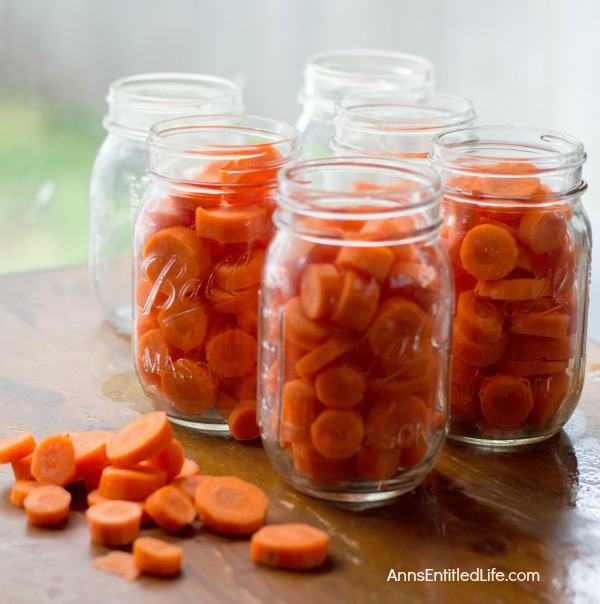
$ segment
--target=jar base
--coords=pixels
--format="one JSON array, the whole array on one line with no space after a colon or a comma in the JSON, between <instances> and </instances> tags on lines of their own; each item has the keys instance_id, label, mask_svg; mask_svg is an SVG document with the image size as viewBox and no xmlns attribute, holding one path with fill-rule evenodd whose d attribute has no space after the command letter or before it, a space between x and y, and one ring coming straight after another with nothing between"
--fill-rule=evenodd
<instances>
[{"instance_id":1,"label":"jar base","mask_svg":"<svg viewBox=\"0 0 600 604\"><path fill-rule=\"evenodd\" d=\"M487 435L483 434L476 428L465 427L462 422L452 422L447 437L450 440L474 446L483 447L487 449L494 449L503 450L537 444L549 439L558 433L562 427L559 426L553 430L541 433L539 431L533 432L522 431L511 435L497 435L491 434Z\"/></svg>"},{"instance_id":2,"label":"jar base","mask_svg":"<svg viewBox=\"0 0 600 604\"><path fill-rule=\"evenodd\" d=\"M222 420L198 419L199 420L185 419L178 416L167 413L170 422L181 426L195 430L208 432L226 436L230 436L228 424Z\"/></svg>"}]
</instances>

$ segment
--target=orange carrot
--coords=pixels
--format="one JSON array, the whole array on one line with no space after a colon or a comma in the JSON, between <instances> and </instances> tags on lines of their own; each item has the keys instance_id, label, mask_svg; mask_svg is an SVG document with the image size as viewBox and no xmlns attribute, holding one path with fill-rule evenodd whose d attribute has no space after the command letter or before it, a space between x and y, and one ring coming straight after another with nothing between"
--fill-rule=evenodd
<instances>
[{"instance_id":1,"label":"orange carrot","mask_svg":"<svg viewBox=\"0 0 600 604\"><path fill-rule=\"evenodd\" d=\"M359 335L343 332L333 336L328 340L301 357L293 366L298 375L302 377L309 377L354 348L359 343Z\"/></svg>"},{"instance_id":2,"label":"orange carrot","mask_svg":"<svg viewBox=\"0 0 600 604\"><path fill-rule=\"evenodd\" d=\"M323 564L327 556L330 539L329 534L322 530L306 524L296 523L265 525L251 536L251 551L250 555L253 562L279 568L295 570L303 570L315 568Z\"/></svg>"},{"instance_id":3,"label":"orange carrot","mask_svg":"<svg viewBox=\"0 0 600 604\"><path fill-rule=\"evenodd\" d=\"M330 367L325 369L318 374L315 380L315 389L317 398L327 406L341 409L353 407L362 400L367 386L367 381L364 372L356 366L347 363Z\"/></svg>"},{"instance_id":4,"label":"orange carrot","mask_svg":"<svg viewBox=\"0 0 600 604\"><path fill-rule=\"evenodd\" d=\"M338 269L333 263L310 263L303 271L300 283L300 295L301 305L305 315L310 319L316 319L329 318L335 309L342 288L342 278Z\"/></svg>"},{"instance_id":5,"label":"orange carrot","mask_svg":"<svg viewBox=\"0 0 600 604\"><path fill-rule=\"evenodd\" d=\"M108 466L103 470L98 488L99 494L108 499L135 501L143 501L155 491L166 484L166 471L151 466L139 464L128 468Z\"/></svg>"},{"instance_id":6,"label":"orange carrot","mask_svg":"<svg viewBox=\"0 0 600 604\"><path fill-rule=\"evenodd\" d=\"M216 396L215 407L216 410L223 419L227 420L234 408L238 403L238 398L231 393L225 390L221 389Z\"/></svg>"},{"instance_id":7,"label":"orange carrot","mask_svg":"<svg viewBox=\"0 0 600 604\"><path fill-rule=\"evenodd\" d=\"M136 538L133 544L133 556L135 565L142 573L160 577L171 577L176 575L180 572L183 553L183 549L179 546L152 537L144 536Z\"/></svg>"},{"instance_id":8,"label":"orange carrot","mask_svg":"<svg viewBox=\"0 0 600 604\"><path fill-rule=\"evenodd\" d=\"M94 568L121 575L128 581L132 581L138 578L141 573L140 569L135 565L134 557L132 553L119 550L113 550L104 555L95 558L90 562Z\"/></svg>"},{"instance_id":9,"label":"orange carrot","mask_svg":"<svg viewBox=\"0 0 600 604\"><path fill-rule=\"evenodd\" d=\"M560 361L570 359L574 357L576 340L575 336L555 337L534 336L518 334L511 335L506 355L507 358L518 360Z\"/></svg>"},{"instance_id":10,"label":"orange carrot","mask_svg":"<svg viewBox=\"0 0 600 604\"><path fill-rule=\"evenodd\" d=\"M354 457L342 459L330 459L325 457L318 452L310 442L296 442L291 445L294 465L296 471L303 476L308 478L313 482L320 485L335 485L346 481L355 479Z\"/></svg>"},{"instance_id":11,"label":"orange carrot","mask_svg":"<svg viewBox=\"0 0 600 604\"><path fill-rule=\"evenodd\" d=\"M178 475L179 477L183 476L187 476L200 473L199 467L196 461L192 459L188 458L184 458L183 464L181 469Z\"/></svg>"},{"instance_id":12,"label":"orange carrot","mask_svg":"<svg viewBox=\"0 0 600 604\"><path fill-rule=\"evenodd\" d=\"M282 391L281 434L281 439L284 444L310 440L310 426L317 416L321 409L316 397L314 386L310 383L301 379L292 379L284 383Z\"/></svg>"},{"instance_id":13,"label":"orange carrot","mask_svg":"<svg viewBox=\"0 0 600 604\"><path fill-rule=\"evenodd\" d=\"M147 463L165 471L166 475L166 481L171 482L174 478L180 474L183 468L185 459L185 455L182 444L174 437L164 449L154 456L148 459Z\"/></svg>"},{"instance_id":14,"label":"orange carrot","mask_svg":"<svg viewBox=\"0 0 600 604\"><path fill-rule=\"evenodd\" d=\"M480 391L480 400L483 416L490 424L503 428L509 428L518 426L526 419L533 408L534 402L530 383L527 379L510 375L500 373L484 378Z\"/></svg>"},{"instance_id":15,"label":"orange carrot","mask_svg":"<svg viewBox=\"0 0 600 604\"><path fill-rule=\"evenodd\" d=\"M323 343L331 334L334 328L330 321L310 319L304 310L304 306L300 296L295 296L288 301L284 308L284 334L286 339L292 343L308 349Z\"/></svg>"},{"instance_id":16,"label":"orange carrot","mask_svg":"<svg viewBox=\"0 0 600 604\"><path fill-rule=\"evenodd\" d=\"M31 462L33 458L33 453L31 453L24 457L17 459L10 464L12 468L15 480L25 479L29 479L33 478L31 471Z\"/></svg>"},{"instance_id":17,"label":"orange carrot","mask_svg":"<svg viewBox=\"0 0 600 604\"><path fill-rule=\"evenodd\" d=\"M501 338L505 331L504 325L506 318L501 307L486 298L479 297L472 289L458 294L456 312L454 323L467 337L476 342L494 342Z\"/></svg>"},{"instance_id":18,"label":"orange carrot","mask_svg":"<svg viewBox=\"0 0 600 604\"><path fill-rule=\"evenodd\" d=\"M196 510L188 495L174 485L166 485L154 491L145 501L144 506L145 511L159 527L168 532L173 533L181 531L192 523L196 517Z\"/></svg>"},{"instance_id":19,"label":"orange carrot","mask_svg":"<svg viewBox=\"0 0 600 604\"><path fill-rule=\"evenodd\" d=\"M71 494L64 487L54 484L45 484L31 490L24 499L23 503L29 523L38 526L54 526L66 520L68 516L71 503Z\"/></svg>"},{"instance_id":20,"label":"orange carrot","mask_svg":"<svg viewBox=\"0 0 600 604\"><path fill-rule=\"evenodd\" d=\"M227 384L238 401L251 400L256 400L257 390L257 373L254 367L250 372L244 375L232 377L227 380Z\"/></svg>"},{"instance_id":21,"label":"orange carrot","mask_svg":"<svg viewBox=\"0 0 600 604\"><path fill-rule=\"evenodd\" d=\"M452 353L454 357L466 363L475 367L488 367L499 361L503 358L509 342L508 334L504 335L495 341L489 342L477 342L469 338L458 326L454 326L453 330Z\"/></svg>"},{"instance_id":22,"label":"orange carrot","mask_svg":"<svg viewBox=\"0 0 600 604\"><path fill-rule=\"evenodd\" d=\"M356 468L357 476L360 480L375 481L379 481L389 479L397 473L399 468L402 449L398 447L394 447L387 449L383 449L370 446L363 446L356 456Z\"/></svg>"},{"instance_id":23,"label":"orange carrot","mask_svg":"<svg viewBox=\"0 0 600 604\"><path fill-rule=\"evenodd\" d=\"M72 441L68 433L49 435L37 444L33 453L31 464L31 471L35 480L43 484L51 484L64 486L75 480L77 474L76 470L75 451Z\"/></svg>"},{"instance_id":24,"label":"orange carrot","mask_svg":"<svg viewBox=\"0 0 600 604\"><path fill-rule=\"evenodd\" d=\"M571 389L571 379L566 371L535 377L531 379L534 402L533 408L527 418L527 421L542 430L547 427L551 419L560 408L563 403L567 400Z\"/></svg>"},{"instance_id":25,"label":"orange carrot","mask_svg":"<svg viewBox=\"0 0 600 604\"><path fill-rule=\"evenodd\" d=\"M171 305L158 313L157 320L165 339L168 344L185 352L198 348L203 343L208 329L209 313L205 304L185 299L176 301Z\"/></svg>"},{"instance_id":26,"label":"orange carrot","mask_svg":"<svg viewBox=\"0 0 600 604\"><path fill-rule=\"evenodd\" d=\"M553 209L548 210L529 211L524 214L519 225L519 236L521 240L531 248L534 253L538 254L542 254L556 250L563 246L564 237L567 232L567 221L565 213Z\"/></svg>"},{"instance_id":27,"label":"orange carrot","mask_svg":"<svg viewBox=\"0 0 600 604\"><path fill-rule=\"evenodd\" d=\"M186 494L189 499L193 502L194 500L195 492L199 484L208 478L208 475L192 474L193 475L179 476L173 479L170 484L175 487L176 487Z\"/></svg>"},{"instance_id":28,"label":"orange carrot","mask_svg":"<svg viewBox=\"0 0 600 604\"><path fill-rule=\"evenodd\" d=\"M235 377L249 372L255 366L257 355L257 341L253 336L239 327L230 326L223 329L212 330L207 339L206 346L206 359L212 370L220 376L225 377Z\"/></svg>"},{"instance_id":29,"label":"orange carrot","mask_svg":"<svg viewBox=\"0 0 600 604\"><path fill-rule=\"evenodd\" d=\"M116 433L107 445L107 455L111 464L117 466L127 466L146 459L161 452L171 441L173 437L173 431L165 412L159 411L154 411L138 417L127 424Z\"/></svg>"},{"instance_id":30,"label":"orange carrot","mask_svg":"<svg viewBox=\"0 0 600 604\"><path fill-rule=\"evenodd\" d=\"M369 277L373 277L380 282L384 281L394 261L394 253L390 247L378 245L379 246L369 247L345 246L341 248L336 258L335 262L337 266L343 269L353 269L364 274Z\"/></svg>"},{"instance_id":31,"label":"orange carrot","mask_svg":"<svg viewBox=\"0 0 600 604\"><path fill-rule=\"evenodd\" d=\"M332 317L335 322L347 328L362 332L369 326L378 306L380 294L380 287L375 279L364 277L349 268L343 275L343 283L339 300Z\"/></svg>"},{"instance_id":32,"label":"orange carrot","mask_svg":"<svg viewBox=\"0 0 600 604\"><path fill-rule=\"evenodd\" d=\"M421 462L425 456L428 450L428 444L423 440L415 443L412 446L401 449L400 466L403 468L412 468Z\"/></svg>"},{"instance_id":33,"label":"orange carrot","mask_svg":"<svg viewBox=\"0 0 600 604\"><path fill-rule=\"evenodd\" d=\"M365 433L365 427L362 419L359 414L353 411L330 409L326 409L320 413L310 427L310 433L313 446L320 454L329 459L343 459L351 457L360 450Z\"/></svg>"},{"instance_id":34,"label":"orange carrot","mask_svg":"<svg viewBox=\"0 0 600 604\"><path fill-rule=\"evenodd\" d=\"M10 497L11 503L23 508L25 497L34 489L43 485L32 479L19 479L14 482L11 488Z\"/></svg>"},{"instance_id":35,"label":"orange carrot","mask_svg":"<svg viewBox=\"0 0 600 604\"><path fill-rule=\"evenodd\" d=\"M78 432L71 432L69 435L73 443L75 453L76 477L80 478L97 471L101 470L108 465L108 460L106 452L106 444L112 437L112 433L108 431L82 431Z\"/></svg>"},{"instance_id":36,"label":"orange carrot","mask_svg":"<svg viewBox=\"0 0 600 604\"><path fill-rule=\"evenodd\" d=\"M463 267L478 280L493 280L502 279L515 268L518 252L518 246L513 236L507 230L492 224L481 224L473 228L466 234L460 249L460 257Z\"/></svg>"},{"instance_id":37,"label":"orange carrot","mask_svg":"<svg viewBox=\"0 0 600 604\"><path fill-rule=\"evenodd\" d=\"M260 429L257 422L257 409L255 400L243 400L236 405L233 409L227 420L228 425L231 435L237 440L251 440L260 437Z\"/></svg>"},{"instance_id":38,"label":"orange carrot","mask_svg":"<svg viewBox=\"0 0 600 604\"><path fill-rule=\"evenodd\" d=\"M165 370L161 376L161 392L172 404L175 410L190 416L200 416L213 407L216 401L217 381L215 376L207 363L186 358L181 358L173 363L172 368Z\"/></svg>"},{"instance_id":39,"label":"orange carrot","mask_svg":"<svg viewBox=\"0 0 600 604\"><path fill-rule=\"evenodd\" d=\"M510 331L514 333L535 336L542 336L558 338L562 338L567 336L570 322L570 316L557 311L547 312L531 312L517 311L511 316Z\"/></svg>"},{"instance_id":40,"label":"orange carrot","mask_svg":"<svg viewBox=\"0 0 600 604\"><path fill-rule=\"evenodd\" d=\"M509 300L513 301L532 300L536 300L548 294L550 284L548 278L524 278L504 279L488 281L479 281L475 287L475 292L481 296L487 297L493 300Z\"/></svg>"},{"instance_id":41,"label":"orange carrot","mask_svg":"<svg viewBox=\"0 0 600 604\"><path fill-rule=\"evenodd\" d=\"M569 363L567 360L563 361L522 360L502 359L497 366L498 370L503 373L519 376L533 376L559 372L567 369Z\"/></svg>"},{"instance_id":42,"label":"orange carrot","mask_svg":"<svg viewBox=\"0 0 600 604\"><path fill-rule=\"evenodd\" d=\"M108 546L123 546L131 544L139 535L142 515L142 509L139 504L131 501L112 500L99 503L88 508L85 513L91 538L94 542Z\"/></svg>"},{"instance_id":43,"label":"orange carrot","mask_svg":"<svg viewBox=\"0 0 600 604\"><path fill-rule=\"evenodd\" d=\"M240 327L255 337L257 337L258 327L258 319L257 308L253 307L235 313L237 321Z\"/></svg>"},{"instance_id":44,"label":"orange carrot","mask_svg":"<svg viewBox=\"0 0 600 604\"><path fill-rule=\"evenodd\" d=\"M482 369L466 363L455 357L453 357L451 367L451 379L450 400L451 414L454 419L465 421L475 421L480 413L479 396L479 392L484 376Z\"/></svg>"},{"instance_id":45,"label":"orange carrot","mask_svg":"<svg viewBox=\"0 0 600 604\"><path fill-rule=\"evenodd\" d=\"M196 211L196 233L199 238L211 239L223 244L248 242L258 238L266 232L269 226L267 208L261 204L240 204L236 205L208 208L198 207Z\"/></svg>"},{"instance_id":46,"label":"orange carrot","mask_svg":"<svg viewBox=\"0 0 600 604\"><path fill-rule=\"evenodd\" d=\"M195 495L195 506L201 521L204 525L219 533L238 535L247 535L256 531L265 523L268 507L268 499L265 493L257 486L234 476L212 476L201 483L197 488Z\"/></svg>"},{"instance_id":47,"label":"orange carrot","mask_svg":"<svg viewBox=\"0 0 600 604\"><path fill-rule=\"evenodd\" d=\"M258 286L235 292L227 291L217 286L211 282L207 288L206 293L206 297L210 302L212 309L220 313L227 314L236 314L255 309L257 304L257 300Z\"/></svg>"},{"instance_id":48,"label":"orange carrot","mask_svg":"<svg viewBox=\"0 0 600 604\"><path fill-rule=\"evenodd\" d=\"M240 254L235 256L227 255L214 267L213 277L215 285L227 292L234 292L247 289L257 285L260 283L261 270L264 257L264 250L258 248L251 250L247 250Z\"/></svg>"},{"instance_id":49,"label":"orange carrot","mask_svg":"<svg viewBox=\"0 0 600 604\"><path fill-rule=\"evenodd\" d=\"M29 455L34 451L36 444L33 434L29 433L24 433L5 438L0 440L0 464L11 463Z\"/></svg>"},{"instance_id":50,"label":"orange carrot","mask_svg":"<svg viewBox=\"0 0 600 604\"><path fill-rule=\"evenodd\" d=\"M171 361L170 349L165 339L161 329L157 328L146 331L138 337L136 348L136 368L143 384L147 386L151 385L160 386L161 376L165 369Z\"/></svg>"},{"instance_id":51,"label":"orange carrot","mask_svg":"<svg viewBox=\"0 0 600 604\"><path fill-rule=\"evenodd\" d=\"M433 303L437 300L440 286L440 279L438 271L432 266L418 261L408 261L401 259L394 262L389 272L387 288L393 296L399 296L416 302L425 309L429 309Z\"/></svg>"}]
</instances>

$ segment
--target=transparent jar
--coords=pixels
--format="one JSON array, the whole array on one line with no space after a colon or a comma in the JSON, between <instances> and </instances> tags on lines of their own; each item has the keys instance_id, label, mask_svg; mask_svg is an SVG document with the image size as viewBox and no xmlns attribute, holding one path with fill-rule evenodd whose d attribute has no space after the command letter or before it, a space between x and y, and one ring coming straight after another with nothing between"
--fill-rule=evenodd
<instances>
[{"instance_id":1,"label":"transparent jar","mask_svg":"<svg viewBox=\"0 0 600 604\"><path fill-rule=\"evenodd\" d=\"M91 279L98 299L108 322L120 331L130 334L132 315L132 243L133 219L147 185L146 170L148 159L147 139L150 127L156 122L170 117L199 114L241 113L242 107L241 92L237 85L226 79L204 75L171 73L137 75L117 80L110 85L107 97L108 113L104 120L104 125L108 133L98 153L93 168L90 185L90 246L89 259Z\"/></svg>"},{"instance_id":2,"label":"transparent jar","mask_svg":"<svg viewBox=\"0 0 600 604\"><path fill-rule=\"evenodd\" d=\"M264 252L274 230L271 218L274 209L278 170L299 155L298 133L294 126L271 119L245 115L215 115L165 120L153 125L149 139L149 185L139 208L134 227L134 313L133 347L136 370L142 387L157 409L165 411L173 422L201 429L228 432L227 418L239 402L256 401L257 315L257 295Z\"/></svg>"},{"instance_id":3,"label":"transparent jar","mask_svg":"<svg viewBox=\"0 0 600 604\"><path fill-rule=\"evenodd\" d=\"M333 122L334 129L330 144L334 156L364 155L395 158L418 162L428 162L428 156L433 138L445 130L474 125L476 120L475 106L469 101L457 96L433 92L402 92L392 91L369 91L346 95L336 106Z\"/></svg>"},{"instance_id":4,"label":"transparent jar","mask_svg":"<svg viewBox=\"0 0 600 604\"><path fill-rule=\"evenodd\" d=\"M301 134L302 151L305 159L331 156L330 139L333 132L333 119L336 102L349 93L367 90L385 90L420 91L432 90L434 86L434 68L430 61L420 56L397 52L373 50L345 50L315 54L308 60L304 72L304 83L298 99L302 106L302 113L296 124Z\"/></svg>"},{"instance_id":5,"label":"transparent jar","mask_svg":"<svg viewBox=\"0 0 600 604\"><path fill-rule=\"evenodd\" d=\"M580 198L587 188L582 178L582 166L586 158L582 143L565 134L539 129L505 126L486 126L445 132L433 140L431 160L442 177L444 226L442 234L453 264L456 298L453 334L450 437L480 445L511 446L542 441L559 431L570 417L580 399L584 376L590 269L591 228Z\"/></svg>"},{"instance_id":6,"label":"transparent jar","mask_svg":"<svg viewBox=\"0 0 600 604\"><path fill-rule=\"evenodd\" d=\"M275 221L278 230L267 250L259 299L259 362L258 416L264 447L275 469L297 490L320 498L368 505L395 497L417 486L433 466L445 439L452 304L452 274L448 255L438 236L441 223L439 181L433 169L394 161L356 157L307 160L281 170Z\"/></svg>"}]
</instances>

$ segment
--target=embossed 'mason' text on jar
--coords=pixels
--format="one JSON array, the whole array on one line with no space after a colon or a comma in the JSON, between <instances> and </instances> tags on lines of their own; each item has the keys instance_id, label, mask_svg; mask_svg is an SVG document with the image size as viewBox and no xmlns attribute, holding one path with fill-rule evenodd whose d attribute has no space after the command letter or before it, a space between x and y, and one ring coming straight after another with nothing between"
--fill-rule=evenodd
<instances>
[{"instance_id":1,"label":"embossed 'mason' text on jar","mask_svg":"<svg viewBox=\"0 0 600 604\"><path fill-rule=\"evenodd\" d=\"M542 441L559 431L573 413L581 394L584 377L591 248L591 228L581 201L587 186L582 178L582 166L586 157L582 143L565 134L533 128L485 126L447 131L434 139L430 160L442 177L444 226L442 233L453 263L456 297L453 334L450 437L482 445L509 446Z\"/></svg>"},{"instance_id":2,"label":"embossed 'mason' text on jar","mask_svg":"<svg viewBox=\"0 0 600 604\"><path fill-rule=\"evenodd\" d=\"M137 373L144 390L157 409L165 410L173 421L192 427L226 432L228 415L239 402L256 401L257 375L257 296L264 253L274 229L271 218L278 170L300 154L297 131L292 125L266 118L243 115L216 115L165 120L153 126L149 140L149 186L136 218L134 233L134 355Z\"/></svg>"}]
</instances>

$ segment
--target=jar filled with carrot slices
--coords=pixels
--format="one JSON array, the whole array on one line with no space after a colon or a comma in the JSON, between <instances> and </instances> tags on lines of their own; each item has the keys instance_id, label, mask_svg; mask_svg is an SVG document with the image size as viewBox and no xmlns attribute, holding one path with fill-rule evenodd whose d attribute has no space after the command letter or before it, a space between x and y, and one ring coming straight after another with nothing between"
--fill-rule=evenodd
<instances>
[{"instance_id":1,"label":"jar filled with carrot slices","mask_svg":"<svg viewBox=\"0 0 600 604\"><path fill-rule=\"evenodd\" d=\"M207 430L228 431L227 419L238 404L256 400L257 367L257 295L265 250L274 230L272 219L278 170L299 155L298 132L294 126L273 119L244 115L216 115L169 119L153 125L149 139L149 187L138 210L134 231L134 282L133 345L136 370L143 389L153 402L156 409L165 411L174 422Z\"/></svg>"},{"instance_id":2,"label":"jar filled with carrot slices","mask_svg":"<svg viewBox=\"0 0 600 604\"><path fill-rule=\"evenodd\" d=\"M565 134L532 128L486 126L477 128L451 130L438 136L432 144L431 161L442 177L444 226L441 232L453 265L456 298L453 327L450 437L483 445L510 446L542 441L560 430L574 411L581 394L584 374L591 245L591 228L581 201L587 186L582 178L582 166L586 157L582 143Z\"/></svg>"},{"instance_id":3,"label":"jar filled with carrot slices","mask_svg":"<svg viewBox=\"0 0 600 604\"><path fill-rule=\"evenodd\" d=\"M281 171L275 222L278 230L267 250L259 299L259 368L258 413L263 444L275 469L297 490L324 499L368 504L398 496L420 484L435 462L445 438L452 303L452 274L448 255L438 236L441 223L439 178L431 168L388 160L356 157L352 158L323 158L296 163Z\"/></svg>"}]
</instances>

